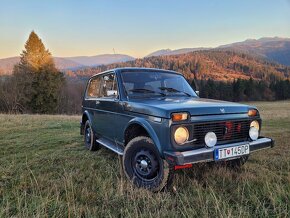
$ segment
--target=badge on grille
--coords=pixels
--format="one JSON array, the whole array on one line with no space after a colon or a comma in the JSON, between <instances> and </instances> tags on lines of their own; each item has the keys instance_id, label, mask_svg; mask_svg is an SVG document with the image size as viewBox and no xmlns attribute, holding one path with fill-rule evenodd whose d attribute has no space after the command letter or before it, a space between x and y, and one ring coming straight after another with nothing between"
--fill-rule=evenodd
<instances>
[{"instance_id":1,"label":"badge on grille","mask_svg":"<svg viewBox=\"0 0 290 218\"><path fill-rule=\"evenodd\" d=\"M225 109L224 108L220 108L221 113L225 113Z\"/></svg>"}]
</instances>

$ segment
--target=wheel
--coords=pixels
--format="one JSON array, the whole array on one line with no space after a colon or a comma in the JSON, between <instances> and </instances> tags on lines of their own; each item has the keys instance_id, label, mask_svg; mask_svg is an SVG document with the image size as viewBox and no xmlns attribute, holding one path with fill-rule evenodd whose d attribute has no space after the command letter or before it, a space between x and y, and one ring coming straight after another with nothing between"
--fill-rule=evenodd
<instances>
[{"instance_id":1,"label":"wheel","mask_svg":"<svg viewBox=\"0 0 290 218\"><path fill-rule=\"evenodd\" d=\"M237 168L235 169L242 167L247 161L249 157L248 154L247 156L243 156L237 159L230 160L225 162L226 166L230 167L231 168Z\"/></svg>"},{"instance_id":2,"label":"wheel","mask_svg":"<svg viewBox=\"0 0 290 218\"><path fill-rule=\"evenodd\" d=\"M89 120L87 120L84 126L84 144L87 149L91 151L94 151L99 149L100 147L98 143L96 142L96 138L91 127L91 125Z\"/></svg>"},{"instance_id":3,"label":"wheel","mask_svg":"<svg viewBox=\"0 0 290 218\"><path fill-rule=\"evenodd\" d=\"M123 159L123 168L126 176L132 181L134 185L148 189L152 191L160 191L171 184L173 179L173 170L170 168L168 163L160 157L159 153L155 146L153 142L150 138L144 136L140 136L131 140L126 147L124 152Z\"/></svg>"}]
</instances>

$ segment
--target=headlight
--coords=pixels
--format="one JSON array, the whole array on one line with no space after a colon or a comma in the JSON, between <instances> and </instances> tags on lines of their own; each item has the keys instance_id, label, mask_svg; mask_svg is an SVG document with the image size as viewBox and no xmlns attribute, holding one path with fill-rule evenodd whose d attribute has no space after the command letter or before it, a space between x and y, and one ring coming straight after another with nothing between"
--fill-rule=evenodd
<instances>
[{"instance_id":1,"label":"headlight","mask_svg":"<svg viewBox=\"0 0 290 218\"><path fill-rule=\"evenodd\" d=\"M259 134L260 126L258 121L255 120L251 122L250 125L249 135L252 140L257 140L259 136Z\"/></svg>"},{"instance_id":2,"label":"headlight","mask_svg":"<svg viewBox=\"0 0 290 218\"><path fill-rule=\"evenodd\" d=\"M259 130L260 128L259 122L255 120L251 122L250 127L254 127Z\"/></svg>"},{"instance_id":3,"label":"headlight","mask_svg":"<svg viewBox=\"0 0 290 218\"><path fill-rule=\"evenodd\" d=\"M250 127L249 134L250 138L253 140L257 140L259 136L259 130L258 129L254 127Z\"/></svg>"},{"instance_id":4,"label":"headlight","mask_svg":"<svg viewBox=\"0 0 290 218\"><path fill-rule=\"evenodd\" d=\"M209 147L214 147L212 146L216 145L217 141L217 137L215 133L213 132L208 132L205 136L204 141L205 139L205 144Z\"/></svg>"},{"instance_id":5,"label":"headlight","mask_svg":"<svg viewBox=\"0 0 290 218\"><path fill-rule=\"evenodd\" d=\"M187 141L188 141L189 136L189 132L187 128L185 127L178 127L175 131L174 135L174 139L177 144L181 145L183 144Z\"/></svg>"}]
</instances>

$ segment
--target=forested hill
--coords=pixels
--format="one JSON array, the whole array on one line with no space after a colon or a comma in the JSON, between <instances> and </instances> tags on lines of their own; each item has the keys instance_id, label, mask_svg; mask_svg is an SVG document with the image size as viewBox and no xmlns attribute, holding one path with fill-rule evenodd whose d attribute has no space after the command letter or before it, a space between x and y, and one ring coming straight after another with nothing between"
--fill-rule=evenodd
<instances>
[{"instance_id":1,"label":"forested hill","mask_svg":"<svg viewBox=\"0 0 290 218\"><path fill-rule=\"evenodd\" d=\"M139 67L158 68L172 70L180 72L184 74L186 78L190 80L194 79L201 80L211 79L219 81L232 81L239 78L242 79L248 79L252 78L256 80L263 80L270 81L280 79L287 79L290 75L290 67L267 61L267 60L249 55L231 51L197 51L185 54L164 56L149 57L126 62L99 66L97 67L83 69L75 71L68 71L67 74L69 76L82 78L91 76L91 75L110 69L121 67Z\"/></svg>"}]
</instances>

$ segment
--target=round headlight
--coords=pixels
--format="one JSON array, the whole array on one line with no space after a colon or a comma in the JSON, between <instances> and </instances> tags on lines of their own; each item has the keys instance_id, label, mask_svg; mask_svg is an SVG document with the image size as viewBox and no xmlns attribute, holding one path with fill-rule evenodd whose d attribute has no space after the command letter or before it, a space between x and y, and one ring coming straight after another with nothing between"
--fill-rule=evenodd
<instances>
[{"instance_id":1,"label":"round headlight","mask_svg":"<svg viewBox=\"0 0 290 218\"><path fill-rule=\"evenodd\" d=\"M260 128L259 122L255 120L251 122L250 127L254 127L259 130Z\"/></svg>"},{"instance_id":2,"label":"round headlight","mask_svg":"<svg viewBox=\"0 0 290 218\"><path fill-rule=\"evenodd\" d=\"M250 138L253 140L257 140L259 136L259 130L255 127L251 126L253 127L250 127L249 134Z\"/></svg>"},{"instance_id":3,"label":"round headlight","mask_svg":"<svg viewBox=\"0 0 290 218\"><path fill-rule=\"evenodd\" d=\"M175 131L174 135L174 139L176 143L181 145L185 143L187 141L188 141L189 136L189 132L187 128L183 127L178 127Z\"/></svg>"},{"instance_id":4,"label":"round headlight","mask_svg":"<svg viewBox=\"0 0 290 218\"><path fill-rule=\"evenodd\" d=\"M205 139L205 144L209 147L214 147L212 146L216 145L217 141L217 137L215 133L213 132L208 132L205 136L204 141Z\"/></svg>"}]
</instances>

